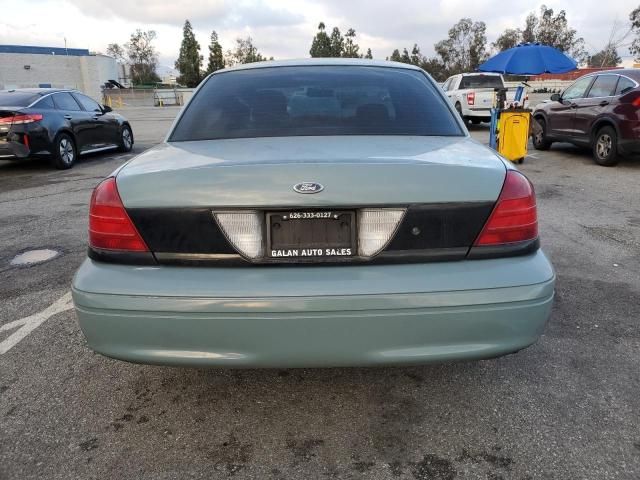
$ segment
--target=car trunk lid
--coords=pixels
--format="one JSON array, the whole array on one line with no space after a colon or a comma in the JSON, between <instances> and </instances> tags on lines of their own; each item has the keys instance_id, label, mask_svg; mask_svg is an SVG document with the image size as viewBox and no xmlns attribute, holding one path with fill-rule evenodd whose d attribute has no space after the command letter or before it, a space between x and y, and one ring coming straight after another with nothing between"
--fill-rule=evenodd
<instances>
[{"instance_id":1,"label":"car trunk lid","mask_svg":"<svg viewBox=\"0 0 640 480\"><path fill-rule=\"evenodd\" d=\"M265 138L165 143L142 154L118 172L117 181L124 205L128 208L223 207L322 207L374 205L408 205L416 203L440 203L496 201L505 175L505 166L496 154L467 137L354 136L320 137ZM298 194L293 187L302 182L314 182L322 185L325 189L318 194Z\"/></svg>"}]
</instances>

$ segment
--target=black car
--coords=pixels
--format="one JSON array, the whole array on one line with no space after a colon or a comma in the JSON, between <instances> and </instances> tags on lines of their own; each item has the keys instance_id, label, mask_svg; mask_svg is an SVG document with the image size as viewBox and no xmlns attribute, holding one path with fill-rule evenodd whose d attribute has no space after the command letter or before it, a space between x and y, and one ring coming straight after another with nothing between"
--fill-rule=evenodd
<instances>
[{"instance_id":1,"label":"black car","mask_svg":"<svg viewBox=\"0 0 640 480\"><path fill-rule=\"evenodd\" d=\"M50 155L53 165L59 169L71 168L79 155L117 148L125 152L132 150L134 140L131 126L125 118L111 111L110 107L101 105L84 94L72 90L56 89L16 89L0 91L0 160L15 160L42 154Z\"/></svg>"}]
</instances>

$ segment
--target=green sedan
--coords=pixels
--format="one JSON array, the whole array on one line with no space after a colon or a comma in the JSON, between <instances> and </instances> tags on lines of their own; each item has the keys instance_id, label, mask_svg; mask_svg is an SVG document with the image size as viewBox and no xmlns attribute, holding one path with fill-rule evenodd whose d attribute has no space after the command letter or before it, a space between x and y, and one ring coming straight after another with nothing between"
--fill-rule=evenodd
<instances>
[{"instance_id":1,"label":"green sedan","mask_svg":"<svg viewBox=\"0 0 640 480\"><path fill-rule=\"evenodd\" d=\"M310 60L257 63L219 71L205 79L176 120L165 141L128 162L96 187L90 204L88 256L73 279L73 297L79 322L90 347L103 355L132 362L168 365L227 367L316 367L401 365L494 357L515 352L535 343L545 327L553 302L555 274L539 245L535 192L529 180L493 151L471 139L459 117L429 75L412 65L352 59L314 59Z\"/></svg>"}]
</instances>

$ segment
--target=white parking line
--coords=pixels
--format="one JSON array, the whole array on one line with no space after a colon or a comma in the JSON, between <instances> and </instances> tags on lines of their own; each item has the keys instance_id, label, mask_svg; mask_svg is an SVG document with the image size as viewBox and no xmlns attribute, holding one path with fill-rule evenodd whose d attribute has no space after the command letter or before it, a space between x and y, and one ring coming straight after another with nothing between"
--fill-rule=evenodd
<instances>
[{"instance_id":1,"label":"white parking line","mask_svg":"<svg viewBox=\"0 0 640 480\"><path fill-rule=\"evenodd\" d=\"M74 308L71 299L71 293L68 292L55 302L44 310L33 315L16 320L0 326L0 332L11 330L20 327L20 328L0 343L0 355L5 354L26 337L34 330L53 315Z\"/></svg>"}]
</instances>

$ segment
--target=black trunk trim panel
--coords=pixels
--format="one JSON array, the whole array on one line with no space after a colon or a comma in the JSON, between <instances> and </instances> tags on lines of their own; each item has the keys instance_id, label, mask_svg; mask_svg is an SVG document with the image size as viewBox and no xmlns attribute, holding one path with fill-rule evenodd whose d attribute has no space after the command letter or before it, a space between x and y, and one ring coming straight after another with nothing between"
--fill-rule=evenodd
<instances>
[{"instance_id":1,"label":"black trunk trim panel","mask_svg":"<svg viewBox=\"0 0 640 480\"><path fill-rule=\"evenodd\" d=\"M472 203L459 203L416 205L409 207L403 220L395 236L385 250L386 252L422 250L429 249L469 248L477 237L493 209L494 202Z\"/></svg>"},{"instance_id":2,"label":"black trunk trim panel","mask_svg":"<svg viewBox=\"0 0 640 480\"><path fill-rule=\"evenodd\" d=\"M494 208L494 202L470 202L464 203L430 204L410 205L394 237L384 251L373 258L351 257L342 261L321 262L321 264L377 264L431 262L494 258L528 254L540 248L538 240L496 247L471 247ZM152 253L141 256L124 256L104 251L90 251L90 257L96 260L132 264L150 264L220 266L243 265L290 265L294 264L278 261L271 261L267 258L249 261L241 257L229 242L213 217L212 208L131 208L126 210Z\"/></svg>"},{"instance_id":3,"label":"black trunk trim panel","mask_svg":"<svg viewBox=\"0 0 640 480\"><path fill-rule=\"evenodd\" d=\"M237 253L228 241L215 220L211 208L167 209L155 209L137 208L126 210L146 243L153 252L163 252L197 254L233 254Z\"/></svg>"}]
</instances>

